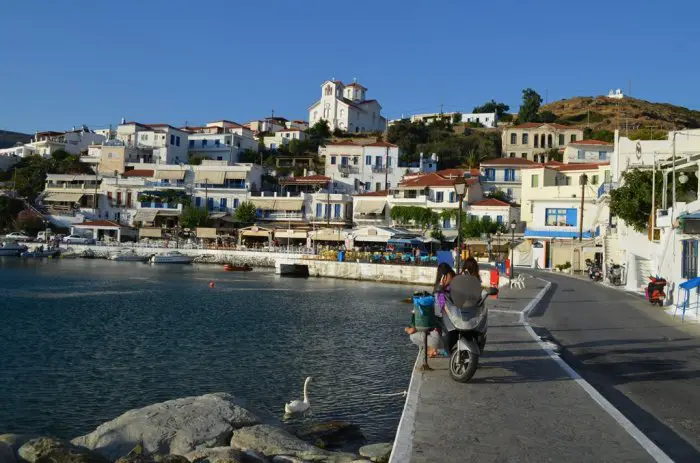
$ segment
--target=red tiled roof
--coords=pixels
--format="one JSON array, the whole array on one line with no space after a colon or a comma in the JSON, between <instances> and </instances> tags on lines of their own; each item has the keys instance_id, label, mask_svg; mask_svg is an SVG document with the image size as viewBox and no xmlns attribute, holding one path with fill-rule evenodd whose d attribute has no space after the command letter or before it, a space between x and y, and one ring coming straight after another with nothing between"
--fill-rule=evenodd
<instances>
[{"instance_id":1,"label":"red tiled roof","mask_svg":"<svg viewBox=\"0 0 700 463\"><path fill-rule=\"evenodd\" d=\"M374 141L376 142L364 144L363 146L382 147L397 147L397 145L384 141Z\"/></svg>"},{"instance_id":2,"label":"red tiled roof","mask_svg":"<svg viewBox=\"0 0 700 463\"><path fill-rule=\"evenodd\" d=\"M400 185L407 188L434 187L447 187L454 186L459 177L453 178L448 178L436 173L431 173L408 179L401 182ZM467 185L472 185L478 182L478 178L471 178L466 180Z\"/></svg>"},{"instance_id":3,"label":"red tiled roof","mask_svg":"<svg viewBox=\"0 0 700 463\"><path fill-rule=\"evenodd\" d=\"M504 165L509 166L514 165L527 166L531 166L537 163L524 158L515 158L501 158L493 159L481 162L481 166L499 166Z\"/></svg>"},{"instance_id":4,"label":"red tiled roof","mask_svg":"<svg viewBox=\"0 0 700 463\"><path fill-rule=\"evenodd\" d=\"M362 86L362 85L355 82L354 82L346 86L349 87L356 87L361 88L365 90L367 90L366 87Z\"/></svg>"},{"instance_id":5,"label":"red tiled roof","mask_svg":"<svg viewBox=\"0 0 700 463\"><path fill-rule=\"evenodd\" d=\"M140 169L132 169L134 170L125 171L122 176L125 177L153 177L154 173L154 170Z\"/></svg>"},{"instance_id":6,"label":"red tiled roof","mask_svg":"<svg viewBox=\"0 0 700 463\"><path fill-rule=\"evenodd\" d=\"M340 146L344 145L357 146L362 146L362 145L355 143L351 140L347 141L344 140L340 141L327 142L324 146Z\"/></svg>"},{"instance_id":7,"label":"red tiled roof","mask_svg":"<svg viewBox=\"0 0 700 463\"><path fill-rule=\"evenodd\" d=\"M354 196L359 197L384 197L388 196L388 190L384 190L380 191L368 192L354 195Z\"/></svg>"},{"instance_id":8,"label":"red tiled roof","mask_svg":"<svg viewBox=\"0 0 700 463\"><path fill-rule=\"evenodd\" d=\"M520 129L539 128L546 125L552 127L556 129L560 129L564 130L569 129L577 129L577 127L569 126L561 124L555 123L526 122L510 128L515 129Z\"/></svg>"},{"instance_id":9,"label":"red tiled roof","mask_svg":"<svg viewBox=\"0 0 700 463\"><path fill-rule=\"evenodd\" d=\"M294 123L298 123L307 124L307 121L303 120L295 120L291 121Z\"/></svg>"},{"instance_id":10,"label":"red tiled roof","mask_svg":"<svg viewBox=\"0 0 700 463\"><path fill-rule=\"evenodd\" d=\"M108 220L95 220L93 221L87 221L80 224L75 224L75 226L94 227L116 227L121 228L121 225L115 222Z\"/></svg>"},{"instance_id":11,"label":"red tiled roof","mask_svg":"<svg viewBox=\"0 0 700 463\"><path fill-rule=\"evenodd\" d=\"M589 139L585 139L579 141L571 142L568 144L577 145L598 145L613 146L613 143L599 140Z\"/></svg>"},{"instance_id":12,"label":"red tiled roof","mask_svg":"<svg viewBox=\"0 0 700 463\"><path fill-rule=\"evenodd\" d=\"M463 177L467 173L473 176L479 176L480 174L479 169L469 169L454 168L450 169L444 169L436 172L440 175L447 177Z\"/></svg>"},{"instance_id":13,"label":"red tiled roof","mask_svg":"<svg viewBox=\"0 0 700 463\"><path fill-rule=\"evenodd\" d=\"M300 132L304 130L302 129L292 127L294 128L288 128L280 130L278 131L281 132Z\"/></svg>"},{"instance_id":14,"label":"red tiled roof","mask_svg":"<svg viewBox=\"0 0 700 463\"><path fill-rule=\"evenodd\" d=\"M291 177L283 179L280 179L280 184L286 185L291 184L323 184L328 183L331 179L328 177L320 175L312 175L314 176L296 177Z\"/></svg>"},{"instance_id":15,"label":"red tiled roof","mask_svg":"<svg viewBox=\"0 0 700 463\"><path fill-rule=\"evenodd\" d=\"M483 199L470 204L470 206L510 206L510 204L506 202L499 200L495 198L486 198L488 199Z\"/></svg>"},{"instance_id":16,"label":"red tiled roof","mask_svg":"<svg viewBox=\"0 0 700 463\"><path fill-rule=\"evenodd\" d=\"M532 163L534 164L525 168L531 169L534 168L545 168L553 170L564 171L589 170L596 169L601 166L609 165L609 162L593 163L579 163L563 164L557 161L552 161L544 164L538 163Z\"/></svg>"}]
</instances>

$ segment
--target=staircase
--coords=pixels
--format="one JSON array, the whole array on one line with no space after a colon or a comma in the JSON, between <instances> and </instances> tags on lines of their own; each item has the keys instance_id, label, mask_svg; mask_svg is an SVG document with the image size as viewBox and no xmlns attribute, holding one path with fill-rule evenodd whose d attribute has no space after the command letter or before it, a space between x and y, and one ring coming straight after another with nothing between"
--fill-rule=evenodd
<instances>
[{"instance_id":1,"label":"staircase","mask_svg":"<svg viewBox=\"0 0 700 463\"><path fill-rule=\"evenodd\" d=\"M624 254L621 250L618 243L618 235L607 228L603 241L603 245L604 265L608 265L611 261L618 264L624 264L626 259Z\"/></svg>"}]
</instances>

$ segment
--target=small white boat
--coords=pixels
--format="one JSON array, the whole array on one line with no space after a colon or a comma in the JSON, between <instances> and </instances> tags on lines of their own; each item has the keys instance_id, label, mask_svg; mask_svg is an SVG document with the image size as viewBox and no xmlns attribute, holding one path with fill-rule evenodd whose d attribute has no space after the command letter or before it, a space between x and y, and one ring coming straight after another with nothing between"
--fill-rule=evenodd
<instances>
[{"instance_id":1,"label":"small white boat","mask_svg":"<svg viewBox=\"0 0 700 463\"><path fill-rule=\"evenodd\" d=\"M28 250L27 246L21 245L11 242L3 242L0 248L0 256L18 256L27 251Z\"/></svg>"},{"instance_id":2,"label":"small white boat","mask_svg":"<svg viewBox=\"0 0 700 463\"><path fill-rule=\"evenodd\" d=\"M29 258L51 258L60 256L60 250L56 248L52 249L47 249L42 246L39 246L30 251L26 251L21 254L22 257Z\"/></svg>"},{"instance_id":3,"label":"small white boat","mask_svg":"<svg viewBox=\"0 0 700 463\"><path fill-rule=\"evenodd\" d=\"M149 258L146 256L141 256L137 254L134 250L124 250L120 251L114 253L109 256L109 260L124 262L144 262Z\"/></svg>"},{"instance_id":4,"label":"small white boat","mask_svg":"<svg viewBox=\"0 0 700 463\"><path fill-rule=\"evenodd\" d=\"M192 263L195 257L185 255L177 251L171 251L164 254L151 256L150 262L155 264L158 263L167 263L188 264Z\"/></svg>"}]
</instances>

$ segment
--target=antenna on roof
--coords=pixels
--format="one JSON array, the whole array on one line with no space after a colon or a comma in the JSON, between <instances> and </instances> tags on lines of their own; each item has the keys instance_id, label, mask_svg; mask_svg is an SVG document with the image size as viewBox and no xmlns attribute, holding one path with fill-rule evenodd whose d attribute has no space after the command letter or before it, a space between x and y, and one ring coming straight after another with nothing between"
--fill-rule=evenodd
<instances>
[{"instance_id":1,"label":"antenna on roof","mask_svg":"<svg viewBox=\"0 0 700 463\"><path fill-rule=\"evenodd\" d=\"M353 77L353 83L356 83L357 79L356 77Z\"/></svg>"},{"instance_id":2,"label":"antenna on roof","mask_svg":"<svg viewBox=\"0 0 700 463\"><path fill-rule=\"evenodd\" d=\"M126 123L126 120L123 116L121 119L121 122L119 123L124 124Z\"/></svg>"}]
</instances>

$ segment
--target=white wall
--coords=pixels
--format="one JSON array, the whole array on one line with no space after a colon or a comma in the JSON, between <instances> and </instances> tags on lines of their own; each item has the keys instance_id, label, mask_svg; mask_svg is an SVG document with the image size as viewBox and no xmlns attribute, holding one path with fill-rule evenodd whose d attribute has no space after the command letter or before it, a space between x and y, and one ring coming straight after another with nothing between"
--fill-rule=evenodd
<instances>
[{"instance_id":1,"label":"white wall","mask_svg":"<svg viewBox=\"0 0 700 463\"><path fill-rule=\"evenodd\" d=\"M492 222L498 222L498 216L502 216L502 223L507 227L509 223L513 220L519 221L520 217L519 208L515 208L507 206L468 206L466 214L480 218L487 216L491 219Z\"/></svg>"},{"instance_id":2,"label":"white wall","mask_svg":"<svg viewBox=\"0 0 700 463\"><path fill-rule=\"evenodd\" d=\"M462 113L462 122L476 122L480 123L486 127L497 127L497 117L495 112L493 113Z\"/></svg>"},{"instance_id":3,"label":"white wall","mask_svg":"<svg viewBox=\"0 0 700 463\"><path fill-rule=\"evenodd\" d=\"M614 151L613 145L575 145L569 144L565 149L563 157L564 163L580 163L603 162L609 162ZM604 153L601 159L600 152Z\"/></svg>"}]
</instances>

